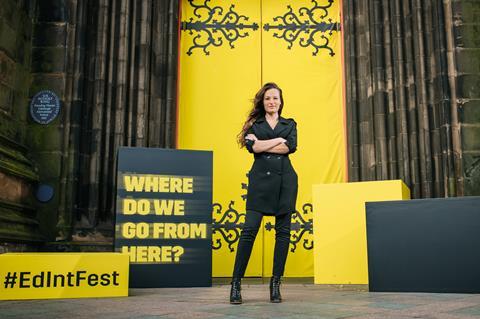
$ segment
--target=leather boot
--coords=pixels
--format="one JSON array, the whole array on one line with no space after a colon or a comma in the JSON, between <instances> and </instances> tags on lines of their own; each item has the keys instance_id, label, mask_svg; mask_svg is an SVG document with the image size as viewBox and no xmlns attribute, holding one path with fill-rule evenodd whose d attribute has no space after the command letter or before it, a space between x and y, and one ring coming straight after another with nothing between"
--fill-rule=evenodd
<instances>
[{"instance_id":1,"label":"leather boot","mask_svg":"<svg viewBox=\"0 0 480 319\"><path fill-rule=\"evenodd\" d=\"M282 299L280 291L280 283L281 285L280 277L278 276L273 276L272 278L271 276L270 287L270 301L273 303L278 303L282 302Z\"/></svg>"},{"instance_id":2,"label":"leather boot","mask_svg":"<svg viewBox=\"0 0 480 319\"><path fill-rule=\"evenodd\" d=\"M230 296L230 303L233 304L242 304L241 289L241 279L239 278L232 278Z\"/></svg>"}]
</instances>

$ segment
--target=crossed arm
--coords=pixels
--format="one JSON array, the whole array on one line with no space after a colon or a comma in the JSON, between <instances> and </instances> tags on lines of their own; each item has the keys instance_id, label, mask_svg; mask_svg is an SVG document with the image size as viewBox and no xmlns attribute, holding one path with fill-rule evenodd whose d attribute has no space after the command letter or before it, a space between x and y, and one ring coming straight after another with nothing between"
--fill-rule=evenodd
<instances>
[{"instance_id":1,"label":"crossed arm","mask_svg":"<svg viewBox=\"0 0 480 319\"><path fill-rule=\"evenodd\" d=\"M255 153L259 153L266 152L278 154L288 154L289 150L288 146L285 144L286 140L280 137L272 139L266 140L260 140L253 134L249 134L244 138L255 141L252 148Z\"/></svg>"}]
</instances>

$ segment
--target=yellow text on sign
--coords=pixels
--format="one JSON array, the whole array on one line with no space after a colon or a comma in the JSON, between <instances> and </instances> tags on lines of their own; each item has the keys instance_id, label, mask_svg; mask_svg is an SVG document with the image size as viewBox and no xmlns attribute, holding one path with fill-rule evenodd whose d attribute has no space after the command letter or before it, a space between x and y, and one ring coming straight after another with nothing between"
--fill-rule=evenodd
<instances>
[{"instance_id":1,"label":"yellow text on sign","mask_svg":"<svg viewBox=\"0 0 480 319\"><path fill-rule=\"evenodd\" d=\"M34 299L69 298L102 297L128 296L129 255L117 253L7 253L0 256L0 300Z\"/></svg>"},{"instance_id":2,"label":"yellow text on sign","mask_svg":"<svg viewBox=\"0 0 480 319\"><path fill-rule=\"evenodd\" d=\"M352 183L324 184L313 185L314 223L313 227L314 235L314 284L368 284L368 271L365 202L374 201L382 201L410 199L410 192L406 185L400 180L392 180L390 181L360 182Z\"/></svg>"},{"instance_id":3,"label":"yellow text on sign","mask_svg":"<svg viewBox=\"0 0 480 319\"><path fill-rule=\"evenodd\" d=\"M201 238L205 239L207 235L207 224L197 223L146 223L144 222L138 223L127 222L122 225L122 237L126 239L145 239L149 238L154 239L194 239Z\"/></svg>"},{"instance_id":4,"label":"yellow text on sign","mask_svg":"<svg viewBox=\"0 0 480 319\"><path fill-rule=\"evenodd\" d=\"M179 177L174 176L152 175L124 175L124 184L126 192L155 192L178 193L193 193L193 178Z\"/></svg>"},{"instance_id":5,"label":"yellow text on sign","mask_svg":"<svg viewBox=\"0 0 480 319\"><path fill-rule=\"evenodd\" d=\"M180 263L180 257L184 254L185 250L182 246L122 246L122 252L129 254L131 264L132 263Z\"/></svg>"},{"instance_id":6,"label":"yellow text on sign","mask_svg":"<svg viewBox=\"0 0 480 319\"><path fill-rule=\"evenodd\" d=\"M145 199L132 199L128 198L123 200L123 211L122 211L124 215L132 215L136 214L143 215L147 215L153 212L156 215L164 215L168 216L172 215L179 216L183 216L185 212L184 210L185 206L185 200L171 200L151 199L153 200Z\"/></svg>"}]
</instances>

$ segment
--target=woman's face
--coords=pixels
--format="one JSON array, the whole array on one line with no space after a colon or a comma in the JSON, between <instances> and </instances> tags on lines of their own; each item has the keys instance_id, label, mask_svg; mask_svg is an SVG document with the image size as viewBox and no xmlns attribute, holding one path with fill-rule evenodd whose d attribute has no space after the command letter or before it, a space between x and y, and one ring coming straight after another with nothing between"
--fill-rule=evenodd
<instances>
[{"instance_id":1,"label":"woman's face","mask_svg":"<svg viewBox=\"0 0 480 319\"><path fill-rule=\"evenodd\" d=\"M263 102L265 110L265 112L271 115L278 113L281 103L282 103L279 90L273 88L268 90L267 90L264 95Z\"/></svg>"}]
</instances>

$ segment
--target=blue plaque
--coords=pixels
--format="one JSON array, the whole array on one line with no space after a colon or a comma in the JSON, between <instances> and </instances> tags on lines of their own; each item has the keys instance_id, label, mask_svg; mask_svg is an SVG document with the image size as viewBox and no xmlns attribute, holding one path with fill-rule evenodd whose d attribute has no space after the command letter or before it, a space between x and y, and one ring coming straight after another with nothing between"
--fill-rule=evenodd
<instances>
[{"instance_id":1,"label":"blue plaque","mask_svg":"<svg viewBox=\"0 0 480 319\"><path fill-rule=\"evenodd\" d=\"M40 184L37 189L36 196L37 200L43 203L47 203L48 202L53 198L54 194L54 189L52 186L44 184Z\"/></svg>"},{"instance_id":2,"label":"blue plaque","mask_svg":"<svg viewBox=\"0 0 480 319\"><path fill-rule=\"evenodd\" d=\"M60 109L60 101L58 96L54 92L47 90L42 90L35 95L32 99L30 105L30 112L32 119L36 122L40 124L48 124L54 120L59 113Z\"/></svg>"}]
</instances>

